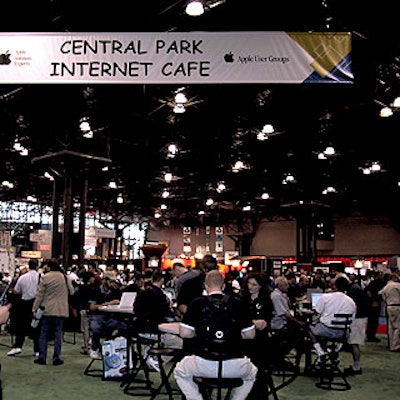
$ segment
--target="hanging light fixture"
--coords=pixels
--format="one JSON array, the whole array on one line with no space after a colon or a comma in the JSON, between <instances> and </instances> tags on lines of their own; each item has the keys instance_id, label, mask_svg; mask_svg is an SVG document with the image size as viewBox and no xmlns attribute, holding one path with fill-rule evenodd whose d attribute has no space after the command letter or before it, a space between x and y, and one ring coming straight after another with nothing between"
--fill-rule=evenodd
<instances>
[{"instance_id":1,"label":"hanging light fixture","mask_svg":"<svg viewBox=\"0 0 400 400\"><path fill-rule=\"evenodd\" d=\"M203 1L199 0L191 0L187 3L185 11L189 16L199 16L203 14L204 12L204 6Z\"/></svg>"}]
</instances>

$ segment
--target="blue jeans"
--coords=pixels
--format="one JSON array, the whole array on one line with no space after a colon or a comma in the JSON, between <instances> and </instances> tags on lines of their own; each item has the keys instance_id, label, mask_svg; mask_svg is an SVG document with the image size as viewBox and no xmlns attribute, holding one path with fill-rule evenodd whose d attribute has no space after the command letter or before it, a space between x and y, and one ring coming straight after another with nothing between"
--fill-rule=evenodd
<instances>
[{"instance_id":1,"label":"blue jeans","mask_svg":"<svg viewBox=\"0 0 400 400\"><path fill-rule=\"evenodd\" d=\"M115 329L117 331L118 336L122 336L126 337L127 333L127 324L109 315L97 314L90 314L89 319L89 323L91 334L91 349L96 350L100 349L100 341L102 337L110 337Z\"/></svg>"},{"instance_id":2,"label":"blue jeans","mask_svg":"<svg viewBox=\"0 0 400 400\"><path fill-rule=\"evenodd\" d=\"M51 316L46 316L44 315L41 320L41 330L39 338L39 359L46 361L47 357L47 350L49 338L49 334L54 334L54 342L53 357L53 361L59 359L61 355L62 342L63 338L63 328L65 317Z\"/></svg>"}]
</instances>

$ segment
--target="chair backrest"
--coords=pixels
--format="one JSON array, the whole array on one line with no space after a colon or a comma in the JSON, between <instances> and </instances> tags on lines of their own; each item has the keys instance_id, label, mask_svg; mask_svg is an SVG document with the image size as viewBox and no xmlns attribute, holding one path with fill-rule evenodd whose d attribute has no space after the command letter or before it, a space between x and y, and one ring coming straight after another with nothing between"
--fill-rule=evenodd
<instances>
[{"instance_id":1,"label":"chair backrest","mask_svg":"<svg viewBox=\"0 0 400 400\"><path fill-rule=\"evenodd\" d=\"M334 313L334 318L331 322L332 326L333 326L337 329L339 329L343 330L343 334L342 339L346 339L348 334L350 331L350 326L352 322L352 318L353 316L352 314L340 313Z\"/></svg>"},{"instance_id":2,"label":"chair backrest","mask_svg":"<svg viewBox=\"0 0 400 400\"><path fill-rule=\"evenodd\" d=\"M222 352L224 351L210 351L205 358L209 360L217 361L218 363L217 376L214 378L209 378L195 377L194 380L196 383L217 389L217 400L222 400L222 388L228 389L228 392L225 398L229 398L230 395L233 388L241 386L243 384L243 380L240 378L223 378L223 365L226 360L232 359L232 355Z\"/></svg>"}]
</instances>

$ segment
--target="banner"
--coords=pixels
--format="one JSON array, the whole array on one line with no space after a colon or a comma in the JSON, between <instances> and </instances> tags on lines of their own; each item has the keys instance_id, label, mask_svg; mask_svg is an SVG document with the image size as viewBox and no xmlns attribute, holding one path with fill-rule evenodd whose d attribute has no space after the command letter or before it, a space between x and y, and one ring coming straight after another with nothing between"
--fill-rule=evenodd
<instances>
[{"instance_id":1,"label":"banner","mask_svg":"<svg viewBox=\"0 0 400 400\"><path fill-rule=\"evenodd\" d=\"M224 32L154 33L0 33L0 83L140 83L167 84L206 83L303 83L307 82L326 83L353 83L353 76L351 66L351 33Z\"/></svg>"}]
</instances>

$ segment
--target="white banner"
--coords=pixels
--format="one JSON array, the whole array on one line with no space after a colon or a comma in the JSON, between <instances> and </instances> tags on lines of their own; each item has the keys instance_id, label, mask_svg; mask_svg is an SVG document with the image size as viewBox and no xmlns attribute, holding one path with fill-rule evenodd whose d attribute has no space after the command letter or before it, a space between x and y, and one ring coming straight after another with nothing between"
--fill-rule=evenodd
<instances>
[{"instance_id":1,"label":"white banner","mask_svg":"<svg viewBox=\"0 0 400 400\"><path fill-rule=\"evenodd\" d=\"M146 33L133 33L0 33L0 83L181 83L288 83L321 82L353 83L353 76L351 70L351 33L297 33L275 32L234 32Z\"/></svg>"}]
</instances>

